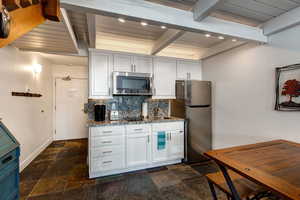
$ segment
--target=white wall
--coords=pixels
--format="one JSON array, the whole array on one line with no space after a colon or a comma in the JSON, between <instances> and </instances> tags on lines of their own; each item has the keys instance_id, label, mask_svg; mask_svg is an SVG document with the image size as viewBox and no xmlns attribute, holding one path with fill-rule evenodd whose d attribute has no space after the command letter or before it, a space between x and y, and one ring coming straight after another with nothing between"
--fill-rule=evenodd
<instances>
[{"instance_id":1,"label":"white wall","mask_svg":"<svg viewBox=\"0 0 300 200\"><path fill-rule=\"evenodd\" d=\"M275 68L292 64L300 63L300 26L275 35L270 38L270 44L261 46L247 45L216 56L203 61L203 79L213 81L213 144L214 148L220 148L269 140L278 139L285 139L300 142L300 125L299 121L300 117L300 112L279 112L274 110L275 98Z\"/></svg>"},{"instance_id":2,"label":"white wall","mask_svg":"<svg viewBox=\"0 0 300 200\"><path fill-rule=\"evenodd\" d=\"M52 142L52 75L51 66L48 61L43 59L37 54L20 52L16 49L11 47L0 48L0 96L0 116L5 125L10 129L13 134L21 144L21 154L20 161L22 169L34 159L46 146ZM31 89L31 92L43 94L42 98L15 97L11 96L11 91L20 92L25 92L27 89ZM34 63L39 63L43 65L43 70L40 75L36 75L30 70L30 66Z\"/></svg>"},{"instance_id":3,"label":"white wall","mask_svg":"<svg viewBox=\"0 0 300 200\"><path fill-rule=\"evenodd\" d=\"M88 78L88 66L77 66L59 65L54 65L52 66L53 70L53 77L60 77L58 78L69 76L77 78Z\"/></svg>"}]
</instances>

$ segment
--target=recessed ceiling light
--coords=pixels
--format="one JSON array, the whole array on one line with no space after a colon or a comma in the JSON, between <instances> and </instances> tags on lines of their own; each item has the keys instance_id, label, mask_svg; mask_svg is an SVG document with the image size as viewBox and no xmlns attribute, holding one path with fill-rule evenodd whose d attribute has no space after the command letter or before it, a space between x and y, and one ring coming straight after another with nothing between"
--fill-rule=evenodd
<instances>
[{"instance_id":1,"label":"recessed ceiling light","mask_svg":"<svg viewBox=\"0 0 300 200\"><path fill-rule=\"evenodd\" d=\"M143 26L147 26L149 24L146 22L141 22L142 27Z\"/></svg>"},{"instance_id":2,"label":"recessed ceiling light","mask_svg":"<svg viewBox=\"0 0 300 200\"><path fill-rule=\"evenodd\" d=\"M225 39L223 36L219 36L218 39L222 40Z\"/></svg>"},{"instance_id":3,"label":"recessed ceiling light","mask_svg":"<svg viewBox=\"0 0 300 200\"><path fill-rule=\"evenodd\" d=\"M118 21L122 23L125 23L125 19L121 18L118 18Z\"/></svg>"},{"instance_id":4,"label":"recessed ceiling light","mask_svg":"<svg viewBox=\"0 0 300 200\"><path fill-rule=\"evenodd\" d=\"M237 42L237 39L232 39L232 42Z\"/></svg>"},{"instance_id":5,"label":"recessed ceiling light","mask_svg":"<svg viewBox=\"0 0 300 200\"><path fill-rule=\"evenodd\" d=\"M205 34L205 38L206 36L208 38L212 36L209 34Z\"/></svg>"},{"instance_id":6,"label":"recessed ceiling light","mask_svg":"<svg viewBox=\"0 0 300 200\"><path fill-rule=\"evenodd\" d=\"M161 29L166 29L167 27L163 25L162 24Z\"/></svg>"}]
</instances>

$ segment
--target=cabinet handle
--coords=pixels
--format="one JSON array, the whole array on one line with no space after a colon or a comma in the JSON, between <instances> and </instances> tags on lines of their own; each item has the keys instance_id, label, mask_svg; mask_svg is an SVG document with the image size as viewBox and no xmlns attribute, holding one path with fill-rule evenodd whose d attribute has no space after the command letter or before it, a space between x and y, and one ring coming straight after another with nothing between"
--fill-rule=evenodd
<instances>
[{"instance_id":1,"label":"cabinet handle","mask_svg":"<svg viewBox=\"0 0 300 200\"><path fill-rule=\"evenodd\" d=\"M112 133L112 131L103 131L103 133Z\"/></svg>"},{"instance_id":2,"label":"cabinet handle","mask_svg":"<svg viewBox=\"0 0 300 200\"><path fill-rule=\"evenodd\" d=\"M150 136L148 134L148 143L150 143Z\"/></svg>"},{"instance_id":3,"label":"cabinet handle","mask_svg":"<svg viewBox=\"0 0 300 200\"><path fill-rule=\"evenodd\" d=\"M134 70L136 73L136 65L134 65Z\"/></svg>"},{"instance_id":4,"label":"cabinet handle","mask_svg":"<svg viewBox=\"0 0 300 200\"><path fill-rule=\"evenodd\" d=\"M11 155L2 160L2 164L5 164L12 160L13 156Z\"/></svg>"},{"instance_id":5,"label":"cabinet handle","mask_svg":"<svg viewBox=\"0 0 300 200\"><path fill-rule=\"evenodd\" d=\"M101 143L106 144L112 143L112 141L104 141Z\"/></svg>"},{"instance_id":6,"label":"cabinet handle","mask_svg":"<svg viewBox=\"0 0 300 200\"><path fill-rule=\"evenodd\" d=\"M169 133L170 136L170 140L172 140L172 133Z\"/></svg>"},{"instance_id":7,"label":"cabinet handle","mask_svg":"<svg viewBox=\"0 0 300 200\"><path fill-rule=\"evenodd\" d=\"M103 154L113 153L111 152L113 151L107 151L103 152Z\"/></svg>"},{"instance_id":8,"label":"cabinet handle","mask_svg":"<svg viewBox=\"0 0 300 200\"><path fill-rule=\"evenodd\" d=\"M107 161L103 162L103 164L113 163L111 162L113 161Z\"/></svg>"},{"instance_id":9,"label":"cabinet handle","mask_svg":"<svg viewBox=\"0 0 300 200\"><path fill-rule=\"evenodd\" d=\"M142 131L144 129L141 128L139 129L134 129L134 131Z\"/></svg>"}]
</instances>

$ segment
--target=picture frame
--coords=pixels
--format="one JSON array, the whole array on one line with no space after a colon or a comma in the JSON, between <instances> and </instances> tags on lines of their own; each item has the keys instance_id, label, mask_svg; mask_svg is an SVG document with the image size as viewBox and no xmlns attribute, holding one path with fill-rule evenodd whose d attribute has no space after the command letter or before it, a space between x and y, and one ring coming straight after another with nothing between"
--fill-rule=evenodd
<instances>
[{"instance_id":1,"label":"picture frame","mask_svg":"<svg viewBox=\"0 0 300 200\"><path fill-rule=\"evenodd\" d=\"M276 99L275 110L280 111L300 111L300 64L294 64L296 65L291 65L283 67L277 68L276 69Z\"/></svg>"}]
</instances>

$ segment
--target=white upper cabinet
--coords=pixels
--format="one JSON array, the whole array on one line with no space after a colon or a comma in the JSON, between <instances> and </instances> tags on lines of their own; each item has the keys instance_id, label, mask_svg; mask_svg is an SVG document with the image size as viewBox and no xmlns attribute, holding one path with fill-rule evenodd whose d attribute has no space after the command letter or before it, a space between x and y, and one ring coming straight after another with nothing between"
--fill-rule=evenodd
<instances>
[{"instance_id":1,"label":"white upper cabinet","mask_svg":"<svg viewBox=\"0 0 300 200\"><path fill-rule=\"evenodd\" d=\"M114 54L113 57L114 62L113 63L113 71L130 72L132 72L133 68L133 57L131 55L125 54Z\"/></svg>"},{"instance_id":2,"label":"white upper cabinet","mask_svg":"<svg viewBox=\"0 0 300 200\"><path fill-rule=\"evenodd\" d=\"M201 65L201 61L196 61L182 60L178 60L177 63L177 79L180 80L201 80L202 78L202 72Z\"/></svg>"},{"instance_id":3,"label":"white upper cabinet","mask_svg":"<svg viewBox=\"0 0 300 200\"><path fill-rule=\"evenodd\" d=\"M111 98L111 74L113 59L112 55L108 53L104 53L95 51L90 51L89 54L89 98L96 99L104 99Z\"/></svg>"},{"instance_id":4,"label":"white upper cabinet","mask_svg":"<svg viewBox=\"0 0 300 200\"><path fill-rule=\"evenodd\" d=\"M176 72L176 59L158 57L160 58L154 58L154 94L153 98L156 99L175 99L175 92Z\"/></svg>"},{"instance_id":5,"label":"white upper cabinet","mask_svg":"<svg viewBox=\"0 0 300 200\"><path fill-rule=\"evenodd\" d=\"M113 55L114 59L113 69L114 71L129 72L148 73L152 73L153 64L153 60L152 57L148 56L135 56L128 54L115 54Z\"/></svg>"},{"instance_id":6,"label":"white upper cabinet","mask_svg":"<svg viewBox=\"0 0 300 200\"><path fill-rule=\"evenodd\" d=\"M143 73L152 73L153 69L153 58L148 56L134 56L134 72Z\"/></svg>"}]
</instances>

